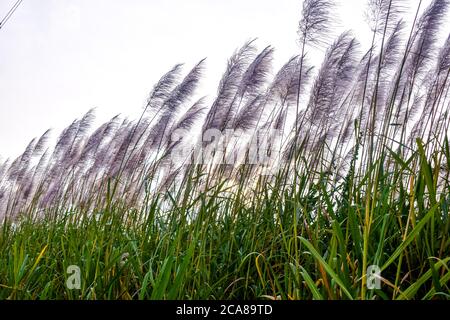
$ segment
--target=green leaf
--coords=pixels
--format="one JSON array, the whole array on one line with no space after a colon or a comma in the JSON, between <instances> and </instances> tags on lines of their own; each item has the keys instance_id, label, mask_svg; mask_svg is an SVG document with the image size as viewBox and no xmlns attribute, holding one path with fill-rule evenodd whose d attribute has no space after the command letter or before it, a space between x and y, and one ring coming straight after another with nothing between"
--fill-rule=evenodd
<instances>
[{"instance_id":1,"label":"green leaf","mask_svg":"<svg viewBox=\"0 0 450 320\"><path fill-rule=\"evenodd\" d=\"M436 202L436 190L433 181L433 176L431 167L427 160L426 156L422 142L418 137L417 139L417 143L419 148L419 152L421 159L421 168L424 175L427 188L430 194L430 200L433 206Z\"/></svg>"},{"instance_id":2,"label":"green leaf","mask_svg":"<svg viewBox=\"0 0 450 320\"><path fill-rule=\"evenodd\" d=\"M326 262L313 246L308 240L302 237L300 237L301 242L306 246L317 261L323 266L326 271L332 278L341 288L342 290L349 299L353 300L352 296L342 281L338 276Z\"/></svg>"},{"instance_id":3,"label":"green leaf","mask_svg":"<svg viewBox=\"0 0 450 320\"><path fill-rule=\"evenodd\" d=\"M321 295L316 286L314 282L306 270L301 266L300 265L301 272L300 272L308 287L310 289L314 299L317 300L324 300L323 296Z\"/></svg>"},{"instance_id":4,"label":"green leaf","mask_svg":"<svg viewBox=\"0 0 450 320\"><path fill-rule=\"evenodd\" d=\"M431 277L432 277L433 271L433 267L432 267L423 275L418 279L399 296L397 300L412 299L421 286ZM450 257L436 263L435 266L436 269L442 267L440 266L446 265L447 261L450 261Z\"/></svg>"},{"instance_id":5,"label":"green leaf","mask_svg":"<svg viewBox=\"0 0 450 320\"><path fill-rule=\"evenodd\" d=\"M419 233L427 223L434 214L434 213L439 206L439 203L436 203L429 211L409 234L406 238L394 252L385 264L381 267L381 271L385 270L404 250L414 239Z\"/></svg>"}]
</instances>

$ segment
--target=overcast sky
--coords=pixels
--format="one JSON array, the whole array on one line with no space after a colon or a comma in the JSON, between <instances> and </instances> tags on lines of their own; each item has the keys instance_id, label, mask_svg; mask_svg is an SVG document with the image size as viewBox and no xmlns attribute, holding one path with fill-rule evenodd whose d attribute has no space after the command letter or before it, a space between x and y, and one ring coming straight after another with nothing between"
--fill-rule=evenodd
<instances>
[{"instance_id":1,"label":"overcast sky","mask_svg":"<svg viewBox=\"0 0 450 320\"><path fill-rule=\"evenodd\" d=\"M201 59L207 57L206 71L200 94L214 96L217 84L225 67L227 58L248 39L258 37L257 45L261 49L270 44L276 48L274 66L278 67L299 51L297 29L302 0L77 0L23 0L22 4L0 32L0 154L3 158L18 156L32 138L40 135L48 128L54 128L53 138L64 127L93 107L97 107L97 121L104 121L117 114L133 117L141 111L147 94L159 77L176 63L186 62L186 70ZM340 0L336 16L341 21L335 29L336 34L351 28L366 50L370 39L370 33L364 19L365 0ZM405 0L406 20L410 19L419 0ZM16 0L0 0L0 19L4 16ZM320 52L313 52L309 56L320 63ZM431 2L426 0L424 7Z\"/></svg>"}]
</instances>

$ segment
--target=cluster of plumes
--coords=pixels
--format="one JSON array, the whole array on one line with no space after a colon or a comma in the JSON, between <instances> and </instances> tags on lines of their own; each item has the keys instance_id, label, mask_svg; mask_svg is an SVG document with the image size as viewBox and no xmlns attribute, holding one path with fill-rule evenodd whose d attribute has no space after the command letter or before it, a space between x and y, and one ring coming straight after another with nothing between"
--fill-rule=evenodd
<instances>
[{"instance_id":1,"label":"cluster of plumes","mask_svg":"<svg viewBox=\"0 0 450 320\"><path fill-rule=\"evenodd\" d=\"M450 63L450 36L442 48L437 48L436 39L440 24L447 11L448 0L435 0L414 23L409 38L403 43L405 25L399 18L401 8L395 0L370 0L368 19L373 32L373 41L370 50L360 58L360 46L350 32L345 32L329 45L321 67L315 71L306 58L306 47L329 41L323 35L329 26L332 2L327 0L305 0L299 30L303 47L301 54L293 57L272 76L273 47L268 46L258 53L254 40L245 43L229 60L215 97L208 106L205 98L194 100L205 63L204 58L182 77L182 65L176 65L159 80L150 93L142 117L133 121L116 116L92 131L93 110L71 124L61 133L54 148L47 148L49 132L30 142L23 154L14 160L0 164L0 217L32 210L37 211L61 205L95 208L112 195L138 208L144 197L164 192L175 185L181 186L192 166L188 160L176 163L170 161L170 152L181 143L191 147L193 155L196 147L210 144L201 140L202 133L210 129L222 131L229 129L240 132L238 145L248 145L257 134L269 137L274 132L281 132L279 153L273 166L279 168L281 163L305 165L296 161L301 156L309 161L309 170L330 171L338 179L342 178L357 148L368 143L382 143L394 148L400 145L412 147L416 137L437 139L448 132L449 81ZM229 181L242 181L240 166L231 166L224 172L206 165L210 173L221 174ZM191 130L192 135L180 141L172 141L171 137L178 129ZM253 169L245 179L249 184L260 173ZM227 152L234 152L235 143L226 145Z\"/></svg>"}]
</instances>

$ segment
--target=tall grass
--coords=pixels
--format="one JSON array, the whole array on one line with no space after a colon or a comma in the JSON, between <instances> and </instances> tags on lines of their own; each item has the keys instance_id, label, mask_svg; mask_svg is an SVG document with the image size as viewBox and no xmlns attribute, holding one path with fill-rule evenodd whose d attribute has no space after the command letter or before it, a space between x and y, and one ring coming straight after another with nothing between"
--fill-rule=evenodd
<instances>
[{"instance_id":1,"label":"tall grass","mask_svg":"<svg viewBox=\"0 0 450 320\"><path fill-rule=\"evenodd\" d=\"M330 42L323 32L328 30L332 1L305 0L299 28L301 50L271 78L272 47L267 47L258 53L254 40L247 42L230 58L213 102L208 106L203 98L192 102L205 62L201 61L182 77L182 65L176 65L153 87L141 117L135 121L115 117L92 131L93 110L61 132L54 148L47 148L48 132L31 142L21 156L0 166L0 216L3 220L0 230L0 299L424 299L449 299L449 262L450 150L448 138L450 38L439 47L436 38L449 4L447 0L436 0L422 12L420 5L409 33L401 19L400 1L389 0L369 1L369 18L374 38L370 49L361 56L359 43L348 31ZM321 68L314 70L305 56L311 46L322 46L328 45ZM81 271L81 289L66 287L67 267L77 265ZM368 288L367 268L374 265L379 267L381 288ZM233 140L221 135L214 140L203 139L212 130L238 132ZM271 160L264 164L252 162L254 147ZM200 149L211 151L207 162L198 157ZM181 140L173 139L176 133L192 131ZM181 147L186 152L174 161L174 152ZM202 128L197 137L194 128Z\"/></svg>"}]
</instances>

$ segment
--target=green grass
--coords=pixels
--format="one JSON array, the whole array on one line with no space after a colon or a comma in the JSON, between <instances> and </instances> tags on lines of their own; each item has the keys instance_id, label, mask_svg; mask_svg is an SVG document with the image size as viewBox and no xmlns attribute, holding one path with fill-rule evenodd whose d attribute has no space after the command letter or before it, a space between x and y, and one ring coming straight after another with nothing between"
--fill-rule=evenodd
<instances>
[{"instance_id":1,"label":"green grass","mask_svg":"<svg viewBox=\"0 0 450 320\"><path fill-rule=\"evenodd\" d=\"M450 297L449 216L450 197L448 192L436 192L436 179L439 169L427 160L421 141L411 159L402 159L400 155L390 158L397 164L397 172L381 171L375 191L371 196L370 228L363 227L366 213L364 186L364 177L359 179L351 173L333 189L328 188L326 178L310 181L307 190L283 190L278 182L268 183L261 180L252 192L244 195L240 188L225 188L222 182L193 198L191 194L197 180L194 175L186 192L168 192L164 197L148 199L142 210L126 207L117 200L91 214L78 209L49 211L43 219L23 214L18 222L7 221L0 227L0 299L446 299ZM379 290L363 289L363 259L367 259L367 265L377 264L381 269L382 284ZM81 289L71 289L66 286L68 265L78 265L81 271ZM164 212L162 204L169 201L179 204ZM298 181L309 180L308 172L299 173ZM444 147L434 155L449 158ZM448 181L444 180L443 188L448 191ZM411 200L420 205L411 207ZM409 173L408 179L399 177Z\"/></svg>"}]
</instances>

